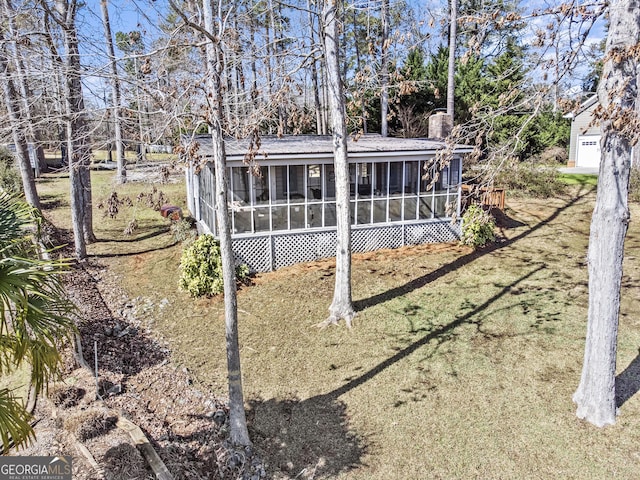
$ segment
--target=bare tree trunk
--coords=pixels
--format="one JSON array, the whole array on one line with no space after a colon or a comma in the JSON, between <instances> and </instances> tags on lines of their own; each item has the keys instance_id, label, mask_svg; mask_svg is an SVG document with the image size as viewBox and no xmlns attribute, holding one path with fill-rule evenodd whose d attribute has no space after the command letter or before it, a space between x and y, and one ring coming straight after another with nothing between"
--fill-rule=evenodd
<instances>
[{"instance_id":1,"label":"bare tree trunk","mask_svg":"<svg viewBox=\"0 0 640 480\"><path fill-rule=\"evenodd\" d=\"M24 192L26 200L29 204L39 209L41 208L39 197L36 188L33 173L31 167L29 152L25 133L24 129L26 125L21 115L18 96L13 82L10 76L9 62L6 56L6 52L2 44L4 40L4 33L0 27L0 72L4 78L2 78L4 101L7 111L12 132L13 140L16 147L17 161L21 175Z\"/></svg>"},{"instance_id":2,"label":"bare tree trunk","mask_svg":"<svg viewBox=\"0 0 640 480\"><path fill-rule=\"evenodd\" d=\"M455 58L456 46L457 24L457 0L451 0L450 9L451 7L450 16L449 45L448 70L447 95L447 113L451 118L452 122L454 118L455 86Z\"/></svg>"},{"instance_id":3,"label":"bare tree trunk","mask_svg":"<svg viewBox=\"0 0 640 480\"><path fill-rule=\"evenodd\" d=\"M271 39L272 13L269 9L270 5L268 4L265 14L264 25L265 23L265 40L267 56L264 60L266 64L267 75L268 93L269 97L268 102L271 102L274 96L274 82L272 65L271 61L274 56L274 45ZM269 130L269 134L273 134L271 118L269 118L268 126Z\"/></svg>"},{"instance_id":4,"label":"bare tree trunk","mask_svg":"<svg viewBox=\"0 0 640 480\"><path fill-rule=\"evenodd\" d=\"M122 123L121 112L121 92L112 34L110 23L107 0L101 0L101 7L105 40L110 63L112 79L111 80L112 102L116 156L117 172L117 183L126 183L126 167L123 152Z\"/></svg>"},{"instance_id":5,"label":"bare tree trunk","mask_svg":"<svg viewBox=\"0 0 640 480\"><path fill-rule=\"evenodd\" d=\"M135 87L135 92L138 115L139 145L137 157L139 162L146 162L147 158L146 155L145 136L144 117L143 119L144 112L140 92L140 87L139 83L141 74L140 73L139 60L138 56L139 52L135 52L134 63L134 67L136 80Z\"/></svg>"},{"instance_id":6,"label":"bare tree trunk","mask_svg":"<svg viewBox=\"0 0 640 480\"><path fill-rule=\"evenodd\" d=\"M346 115L345 100L339 62L339 30L337 22L337 0L327 0L323 8L323 40L328 81L329 101L331 112L335 171L337 233L336 268L335 284L333 301L329 309L329 318L321 326L336 324L343 317L349 329L355 314L353 307L351 289L351 234L349 172L347 142Z\"/></svg>"},{"instance_id":7,"label":"bare tree trunk","mask_svg":"<svg viewBox=\"0 0 640 480\"><path fill-rule=\"evenodd\" d=\"M29 153L33 169L33 175L35 178L39 177L42 171L46 171L46 164L42 150L39 144L38 134L34 125L32 110L32 95L26 79L26 71L22 55L17 46L16 41L19 37L16 26L15 15L16 15L10 0L4 0L3 7L11 40L8 42L12 50L11 55L16 71L16 79L23 112L20 116L26 124L27 131L25 132L27 147L30 142L33 146L33 158L31 158L31 150Z\"/></svg>"},{"instance_id":8,"label":"bare tree trunk","mask_svg":"<svg viewBox=\"0 0 640 480\"><path fill-rule=\"evenodd\" d=\"M62 31L64 45L66 52L66 59L64 67L65 93L65 116L67 140L67 151L69 166L70 180L71 211L74 234L75 253L78 259L83 259L87 257L86 244L95 241L92 224L92 198L90 172L90 152L88 144L89 130L85 115L85 109L81 79L81 66L76 25L76 17L79 4L77 0L55 0L55 14L50 10L46 1L41 0L41 4L60 27ZM51 49L55 43L50 39Z\"/></svg>"},{"instance_id":9,"label":"bare tree trunk","mask_svg":"<svg viewBox=\"0 0 640 480\"><path fill-rule=\"evenodd\" d=\"M258 108L259 102L258 97L257 72L257 54L255 40L255 22L250 19L249 26L250 31L251 55L251 70L252 74L251 91L251 97L253 105L254 110Z\"/></svg>"},{"instance_id":10,"label":"bare tree trunk","mask_svg":"<svg viewBox=\"0 0 640 480\"><path fill-rule=\"evenodd\" d=\"M360 51L358 33L358 27L357 14L355 8L352 12L353 28L354 44L356 59L356 71L357 73L361 71L362 63L361 55ZM362 118L362 129L364 134L368 133L367 103L366 98L364 90L361 94L361 98L362 106L361 104Z\"/></svg>"},{"instance_id":11,"label":"bare tree trunk","mask_svg":"<svg viewBox=\"0 0 640 480\"><path fill-rule=\"evenodd\" d=\"M327 136L328 132L329 114L328 109L329 107L328 94L329 96L327 84L328 83L327 72L325 67L326 63L326 56L323 52L322 60L320 64L321 71L320 72L321 84L322 102L322 134Z\"/></svg>"},{"instance_id":12,"label":"bare tree trunk","mask_svg":"<svg viewBox=\"0 0 640 480\"><path fill-rule=\"evenodd\" d=\"M223 271L226 336L230 418L230 434L232 443L238 445L251 445L247 428L243 395L237 321L237 306L236 279L229 221L227 187L228 186L225 147L221 122L222 122L220 83L222 70L219 40L222 36L221 27L215 28L212 0L203 0L203 6L205 29L215 40L209 39L206 46L207 78L208 95L210 114L209 122L211 130L215 172L215 201ZM216 18L222 18L221 14Z\"/></svg>"},{"instance_id":13,"label":"bare tree trunk","mask_svg":"<svg viewBox=\"0 0 640 480\"><path fill-rule=\"evenodd\" d=\"M72 0L73 15L68 21L67 25L64 29L64 39L67 52L67 70L66 74L67 86L67 105L69 117L69 142L70 176L71 180L77 179L77 184L71 187L79 190L82 197L82 204L78 206L76 214L81 214L82 234L86 243L90 243L96 240L93 230L92 219L92 195L90 173L89 127L85 117L84 97L82 92L80 56L75 21L75 13L77 9L77 0Z\"/></svg>"},{"instance_id":14,"label":"bare tree trunk","mask_svg":"<svg viewBox=\"0 0 640 480\"><path fill-rule=\"evenodd\" d=\"M322 132L322 117L318 79L317 63L316 60L315 53L312 53L311 62L311 70L314 104L316 120L316 133L321 136ZM309 25L310 51L315 50L316 44L314 26L314 14L311 9L311 0L307 0L307 4Z\"/></svg>"},{"instance_id":15,"label":"bare tree trunk","mask_svg":"<svg viewBox=\"0 0 640 480\"><path fill-rule=\"evenodd\" d=\"M573 397L577 405L577 416L599 427L615 423L616 414L615 381L617 340L624 243L630 217L628 206L629 179L633 141L638 134L634 127L640 113L640 104L638 100L638 75L637 60L632 53L640 41L640 9L637 0L613 0L610 5L610 22L602 78L598 87L598 94L603 116L601 123L603 133L602 152L595 209L592 218L588 257L589 283L589 300L588 319L583 368L580 383Z\"/></svg>"},{"instance_id":16,"label":"bare tree trunk","mask_svg":"<svg viewBox=\"0 0 640 480\"><path fill-rule=\"evenodd\" d=\"M382 0L381 13L382 34L381 57L381 71L380 75L381 81L381 96L380 100L381 108L381 134L384 138L388 136L388 100L389 68L388 64L389 30L389 0Z\"/></svg>"}]
</instances>

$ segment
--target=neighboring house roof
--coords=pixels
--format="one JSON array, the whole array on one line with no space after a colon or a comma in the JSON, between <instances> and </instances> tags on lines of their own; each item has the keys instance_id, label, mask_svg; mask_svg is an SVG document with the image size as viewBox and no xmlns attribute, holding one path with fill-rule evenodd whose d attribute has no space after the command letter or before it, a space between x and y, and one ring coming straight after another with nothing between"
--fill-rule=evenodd
<instances>
[{"instance_id":1,"label":"neighboring house roof","mask_svg":"<svg viewBox=\"0 0 640 480\"><path fill-rule=\"evenodd\" d=\"M595 94L593 94L584 101L582 103L579 107L577 111L568 113L563 117L572 119L580 115L591 107L598 102L598 96Z\"/></svg>"}]
</instances>

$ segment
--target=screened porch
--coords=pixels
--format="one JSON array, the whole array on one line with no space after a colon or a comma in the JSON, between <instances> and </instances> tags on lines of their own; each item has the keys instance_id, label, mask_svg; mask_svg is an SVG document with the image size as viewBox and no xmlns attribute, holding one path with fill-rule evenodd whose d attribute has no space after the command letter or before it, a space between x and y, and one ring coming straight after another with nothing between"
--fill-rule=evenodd
<instances>
[{"instance_id":1,"label":"screened porch","mask_svg":"<svg viewBox=\"0 0 640 480\"><path fill-rule=\"evenodd\" d=\"M266 165L260 167L252 174L246 166L228 166L230 216L234 235L336 227L335 180L334 165L325 163L310 164ZM460 160L456 158L440 172L435 183L425 178L425 173L430 166L429 160L357 162L350 164L351 220L352 225L365 225L449 218L459 209ZM213 164L208 164L199 175L200 212L208 211L206 217L213 217ZM215 233L215 221L207 225Z\"/></svg>"},{"instance_id":2,"label":"screened porch","mask_svg":"<svg viewBox=\"0 0 640 480\"><path fill-rule=\"evenodd\" d=\"M234 252L238 263L247 263L253 271L266 271L301 262L334 256L336 247L336 198L332 143L330 137L303 136L262 139L261 152L256 159L259 166L250 171L244 160L247 144L228 142L227 149L228 199ZM448 165L439 171L434 169L437 152L446 147L443 141L428 139L406 139L365 136L349 143L350 202L353 252L372 251L383 248L396 248L406 245L457 240L460 233L461 155L471 150L467 146L456 146ZM214 204L214 169L212 163L205 163L201 168L189 167L186 171L189 208L204 232L217 234ZM207 156L209 139L203 138L200 149Z\"/></svg>"}]
</instances>

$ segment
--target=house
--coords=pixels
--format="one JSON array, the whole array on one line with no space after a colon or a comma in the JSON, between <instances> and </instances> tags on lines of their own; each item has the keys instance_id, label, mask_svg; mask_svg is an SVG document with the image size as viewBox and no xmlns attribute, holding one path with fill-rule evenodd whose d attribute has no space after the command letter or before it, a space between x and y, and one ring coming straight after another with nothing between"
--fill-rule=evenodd
<instances>
[{"instance_id":1,"label":"house","mask_svg":"<svg viewBox=\"0 0 640 480\"><path fill-rule=\"evenodd\" d=\"M332 139L328 136L290 136L282 138L263 137L256 161L258 165L251 173L243 160L248 150L246 141L225 141L229 182L229 198L233 248L237 262L247 264L254 271L268 271L297 263L335 256L336 244L336 212L334 162ZM383 138L378 135L366 135L355 141L349 140L352 240L352 251L359 252L433 242L446 242L458 239L460 234L460 215L462 155L471 151L471 147L455 146L451 160L448 165L436 172L435 155L446 147L444 140ZM191 166L186 171L188 206L203 232L216 234L214 202L214 168L210 161L199 167ZM199 154L205 159L211 156L211 136L202 136L195 139L199 144ZM430 169L435 182L425 178L425 169Z\"/></svg>"},{"instance_id":2,"label":"house","mask_svg":"<svg viewBox=\"0 0 640 480\"><path fill-rule=\"evenodd\" d=\"M572 167L598 168L600 163L600 148L601 130L599 124L593 122L594 118L593 114L599 104L597 95L592 95L580 105L578 111L567 115L572 121L571 126L570 141L569 158L567 166Z\"/></svg>"}]
</instances>

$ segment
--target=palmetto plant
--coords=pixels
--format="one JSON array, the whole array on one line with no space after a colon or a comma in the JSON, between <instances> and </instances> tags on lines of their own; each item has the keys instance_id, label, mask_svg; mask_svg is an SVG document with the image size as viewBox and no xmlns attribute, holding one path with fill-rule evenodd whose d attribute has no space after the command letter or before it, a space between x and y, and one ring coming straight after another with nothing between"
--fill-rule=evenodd
<instances>
[{"instance_id":1,"label":"palmetto plant","mask_svg":"<svg viewBox=\"0 0 640 480\"><path fill-rule=\"evenodd\" d=\"M59 347L74 332L74 325L70 318L74 306L67 300L60 277L61 273L68 269L69 263L64 260L41 259L40 251L33 238L40 223L39 212L16 198L0 191L0 375L5 375L26 364L30 367L32 386L37 394L45 388L49 380L59 375L61 362ZM27 445L35 436L29 422L30 416L20 399L16 398L10 388L2 388L0 392L0 436L5 451L12 441L19 446Z\"/></svg>"}]
</instances>

